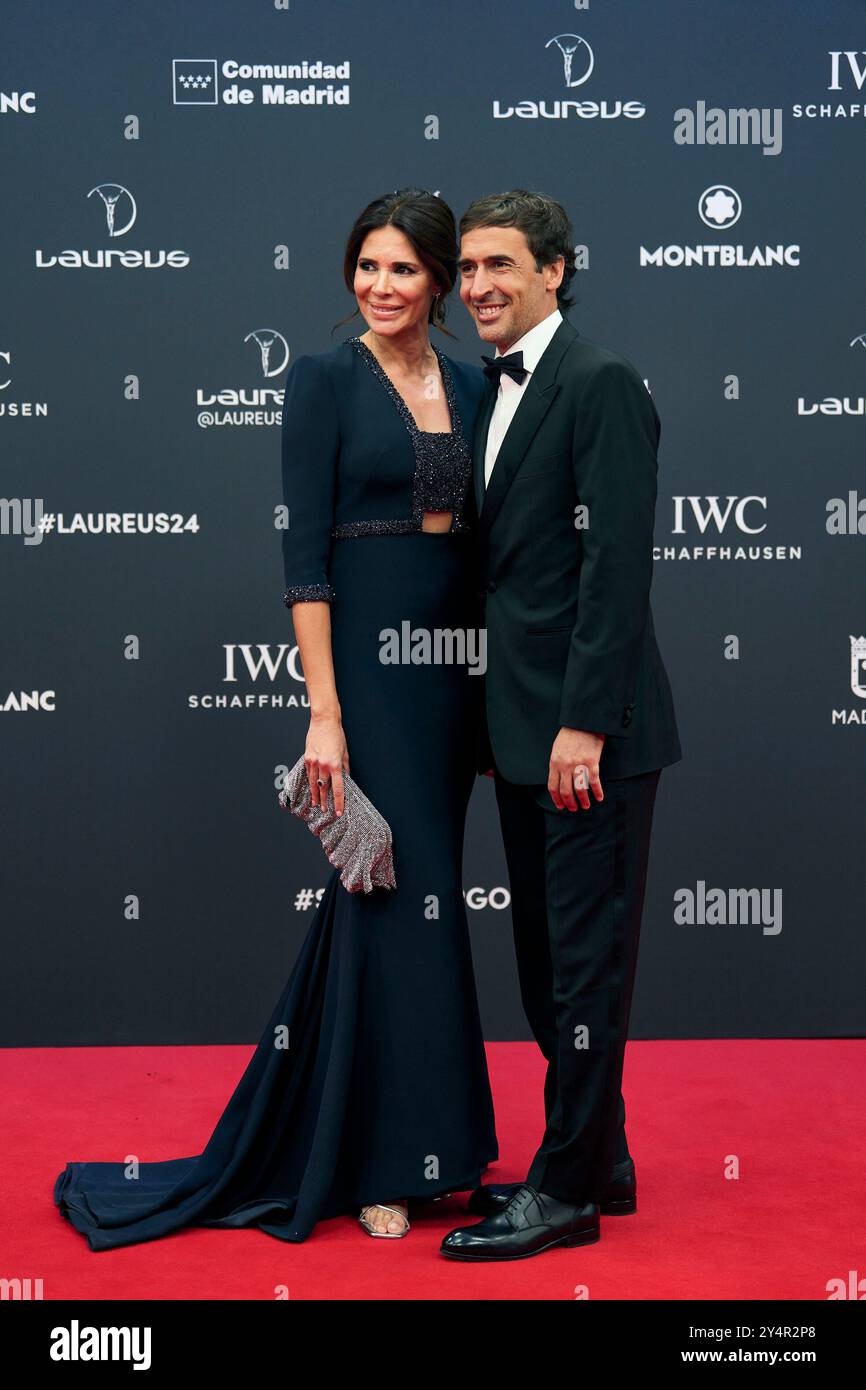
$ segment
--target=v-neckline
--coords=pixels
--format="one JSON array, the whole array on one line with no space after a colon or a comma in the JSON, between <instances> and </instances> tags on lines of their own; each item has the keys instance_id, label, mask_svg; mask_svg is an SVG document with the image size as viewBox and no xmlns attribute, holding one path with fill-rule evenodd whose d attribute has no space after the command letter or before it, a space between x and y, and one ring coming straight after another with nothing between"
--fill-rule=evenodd
<instances>
[{"instance_id":1,"label":"v-neckline","mask_svg":"<svg viewBox=\"0 0 866 1390\"><path fill-rule=\"evenodd\" d=\"M456 406L452 401L446 366L436 346L430 343L439 364L443 387L452 427L450 431L427 431L421 429L407 403L391 378L373 352L360 336L356 335L350 341L363 351L363 355L402 414L410 430L417 434L431 438L449 438L457 433L455 422Z\"/></svg>"}]
</instances>

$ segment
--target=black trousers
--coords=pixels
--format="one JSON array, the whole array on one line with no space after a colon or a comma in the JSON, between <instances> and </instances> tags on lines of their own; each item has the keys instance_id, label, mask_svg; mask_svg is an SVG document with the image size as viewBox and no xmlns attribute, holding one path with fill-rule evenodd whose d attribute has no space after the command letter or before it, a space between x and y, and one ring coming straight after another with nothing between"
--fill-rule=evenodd
<instances>
[{"instance_id":1,"label":"black trousers","mask_svg":"<svg viewBox=\"0 0 866 1390\"><path fill-rule=\"evenodd\" d=\"M604 800L597 803L590 793L589 810L556 809L546 786L510 784L495 771L495 786L510 882L513 926L522 1000L529 1024L547 1063L544 1092L546 1130L526 1179L534 1188L566 1202L598 1202L613 1165L628 1157L621 1082L638 949L654 805L660 770L603 783Z\"/></svg>"}]
</instances>

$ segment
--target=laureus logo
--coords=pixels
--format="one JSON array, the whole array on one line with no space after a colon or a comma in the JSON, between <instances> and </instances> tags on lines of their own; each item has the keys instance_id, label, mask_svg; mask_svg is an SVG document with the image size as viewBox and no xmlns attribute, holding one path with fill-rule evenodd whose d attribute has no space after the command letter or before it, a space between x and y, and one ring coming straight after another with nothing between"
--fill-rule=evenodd
<instances>
[{"instance_id":1,"label":"laureus logo","mask_svg":"<svg viewBox=\"0 0 866 1390\"><path fill-rule=\"evenodd\" d=\"M560 120L569 118L610 120L622 117L638 119L646 114L645 104L638 100L604 99L598 100L585 97L579 100L572 98L549 100L521 99L512 104L493 100L493 119L506 119L510 118ZM594 54L588 42L581 36L563 32L545 41L544 49L559 55L564 86L569 91L584 85L593 73L595 64Z\"/></svg>"},{"instance_id":2,"label":"laureus logo","mask_svg":"<svg viewBox=\"0 0 866 1390\"><path fill-rule=\"evenodd\" d=\"M37 247L35 254L36 268L95 269L182 268L190 263L189 254L181 250L142 250L101 247L97 249L80 249L67 248L55 254ZM135 198L129 189L117 183L103 182L93 187L86 195L87 200L94 199L92 206L101 205L104 215L104 230L111 241L126 235L135 224L138 210Z\"/></svg>"},{"instance_id":3,"label":"laureus logo","mask_svg":"<svg viewBox=\"0 0 866 1390\"><path fill-rule=\"evenodd\" d=\"M266 384L224 386L220 388L196 388L197 425L204 429L226 426L273 427L281 422L284 384L283 378L290 358L290 350L286 339L279 331L271 329L258 329L250 332L242 339L245 345L251 344L263 380Z\"/></svg>"},{"instance_id":4,"label":"laureus logo","mask_svg":"<svg viewBox=\"0 0 866 1390\"><path fill-rule=\"evenodd\" d=\"M121 185L112 183L96 185L87 195L88 199L95 194L99 196L104 204L107 230L110 237L118 237L126 234L134 224L137 214L137 208L134 197L128 189ZM127 219L122 226L117 226L119 205L127 214Z\"/></svg>"},{"instance_id":5,"label":"laureus logo","mask_svg":"<svg viewBox=\"0 0 866 1390\"><path fill-rule=\"evenodd\" d=\"M545 45L546 49L555 44L562 55L565 85L569 88L581 85L591 76L594 65L594 55L588 43L582 37L572 34L561 34L550 39Z\"/></svg>"},{"instance_id":6,"label":"laureus logo","mask_svg":"<svg viewBox=\"0 0 866 1390\"><path fill-rule=\"evenodd\" d=\"M276 330L267 330L261 329L250 332L244 339L245 343L252 341L256 343L259 349L262 374L264 378L274 377L282 374L288 366L289 350L287 342L283 335ZM280 351L272 356L271 350L275 343L279 343Z\"/></svg>"}]
</instances>

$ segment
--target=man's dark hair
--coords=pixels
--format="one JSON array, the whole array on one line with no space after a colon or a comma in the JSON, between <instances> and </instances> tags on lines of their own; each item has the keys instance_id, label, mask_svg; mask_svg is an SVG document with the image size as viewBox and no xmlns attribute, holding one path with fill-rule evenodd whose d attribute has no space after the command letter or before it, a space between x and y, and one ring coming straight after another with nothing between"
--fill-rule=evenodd
<instances>
[{"instance_id":1,"label":"man's dark hair","mask_svg":"<svg viewBox=\"0 0 866 1390\"><path fill-rule=\"evenodd\" d=\"M463 215L459 225L460 237L479 227L513 227L523 233L539 271L562 254L565 263L562 281L556 292L559 309L565 314L576 302L567 292L576 272L572 228L567 213L560 203L546 194L516 188L507 192L489 195L473 202Z\"/></svg>"}]
</instances>

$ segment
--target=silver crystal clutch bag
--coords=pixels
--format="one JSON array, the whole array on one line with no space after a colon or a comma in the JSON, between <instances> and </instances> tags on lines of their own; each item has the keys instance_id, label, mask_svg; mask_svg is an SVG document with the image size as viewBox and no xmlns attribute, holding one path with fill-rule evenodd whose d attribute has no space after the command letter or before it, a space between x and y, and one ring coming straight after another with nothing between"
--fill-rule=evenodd
<instances>
[{"instance_id":1,"label":"silver crystal clutch bag","mask_svg":"<svg viewBox=\"0 0 866 1390\"><path fill-rule=\"evenodd\" d=\"M326 809L313 804L303 755L286 776L283 789L277 794L280 807L299 817L320 841L331 865L340 870L341 882L347 891L369 893L376 887L395 888L392 833L389 824L376 809L347 772L343 772L344 794L344 812L338 817L334 805L332 784L328 784Z\"/></svg>"}]
</instances>

